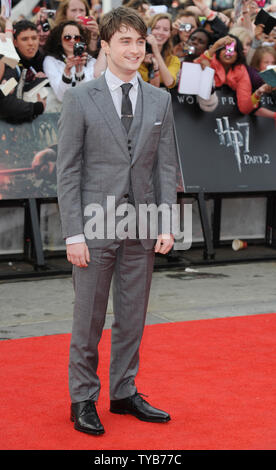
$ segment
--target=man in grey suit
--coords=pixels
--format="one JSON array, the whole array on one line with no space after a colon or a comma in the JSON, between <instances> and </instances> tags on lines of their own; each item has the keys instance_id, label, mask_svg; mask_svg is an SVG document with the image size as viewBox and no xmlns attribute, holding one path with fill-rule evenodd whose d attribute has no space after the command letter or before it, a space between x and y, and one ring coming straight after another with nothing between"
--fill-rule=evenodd
<instances>
[{"instance_id":1,"label":"man in grey suit","mask_svg":"<svg viewBox=\"0 0 276 470\"><path fill-rule=\"evenodd\" d=\"M166 204L170 211L176 200L176 146L174 138L171 101L169 93L143 82L138 76L137 71L145 55L146 26L141 18L131 9L120 7L104 15L100 25L101 45L107 59L107 70L100 78L72 89L66 93L60 118L57 168L58 184L58 195L63 234L66 241L68 259L73 265L73 278L75 293L75 302L69 364L69 387L71 399L71 416L75 429L90 434L102 434L104 430L95 406L100 392L100 380L97 374L98 358L98 346L103 330L111 281L113 275L113 299L114 321L112 328L112 337L110 371L110 412L121 414L131 414L141 420L151 422L166 422L170 420L169 414L150 405L137 391L135 383L139 362L139 349L144 327L154 261L154 252L167 253L173 246L173 236L170 232L157 234L155 238L139 238L141 220L135 219L135 235L126 237L112 234L112 227L110 196L116 209L125 203L137 211L140 205L151 204ZM104 229L98 238L93 237L91 220L100 207L104 216ZM119 221L116 213L115 224Z\"/></svg>"}]
</instances>

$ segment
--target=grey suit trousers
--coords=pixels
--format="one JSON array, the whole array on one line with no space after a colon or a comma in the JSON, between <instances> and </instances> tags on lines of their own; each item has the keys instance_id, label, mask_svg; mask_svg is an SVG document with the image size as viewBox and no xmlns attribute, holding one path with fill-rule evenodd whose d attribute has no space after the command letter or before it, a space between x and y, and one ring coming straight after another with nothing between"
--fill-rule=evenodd
<instances>
[{"instance_id":1,"label":"grey suit trousers","mask_svg":"<svg viewBox=\"0 0 276 470\"><path fill-rule=\"evenodd\" d=\"M98 346L104 325L111 282L113 274L113 305L114 321L112 327L110 373L110 400L121 399L134 394L136 390L135 381L139 364L139 348L144 328L154 261L154 249L146 250L139 240L115 240L108 248L94 248L90 250L90 262L87 268L73 267L73 280L75 292L75 301L69 363L69 389L72 403L91 399L97 401L100 390L100 380L97 374L98 360Z\"/></svg>"}]
</instances>

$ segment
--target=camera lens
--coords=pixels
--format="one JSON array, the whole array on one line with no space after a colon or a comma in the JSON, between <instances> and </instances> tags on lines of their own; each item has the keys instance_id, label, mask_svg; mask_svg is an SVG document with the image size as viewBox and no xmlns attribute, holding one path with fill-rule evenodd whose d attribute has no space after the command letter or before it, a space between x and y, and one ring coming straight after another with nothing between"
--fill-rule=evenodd
<instances>
[{"instance_id":1,"label":"camera lens","mask_svg":"<svg viewBox=\"0 0 276 470\"><path fill-rule=\"evenodd\" d=\"M80 42L79 43L75 43L74 45L74 49L73 49L75 57L76 56L81 56L85 51L85 44Z\"/></svg>"},{"instance_id":2,"label":"camera lens","mask_svg":"<svg viewBox=\"0 0 276 470\"><path fill-rule=\"evenodd\" d=\"M152 47L147 41L146 44L146 53L152 53Z\"/></svg>"},{"instance_id":3,"label":"camera lens","mask_svg":"<svg viewBox=\"0 0 276 470\"><path fill-rule=\"evenodd\" d=\"M45 23L41 23L42 30L45 32L49 31L50 29L50 25L48 21L43 22Z\"/></svg>"},{"instance_id":4,"label":"camera lens","mask_svg":"<svg viewBox=\"0 0 276 470\"><path fill-rule=\"evenodd\" d=\"M195 53L195 47L193 46L188 45L184 45L183 48L183 52L185 56L191 55Z\"/></svg>"}]
</instances>

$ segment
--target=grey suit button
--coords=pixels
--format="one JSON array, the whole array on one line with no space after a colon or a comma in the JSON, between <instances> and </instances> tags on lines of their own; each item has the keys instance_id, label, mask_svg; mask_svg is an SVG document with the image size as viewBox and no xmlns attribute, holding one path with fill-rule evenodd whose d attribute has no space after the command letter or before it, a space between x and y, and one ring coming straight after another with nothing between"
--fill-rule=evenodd
<instances>
[{"instance_id":1,"label":"grey suit button","mask_svg":"<svg viewBox=\"0 0 276 470\"><path fill-rule=\"evenodd\" d=\"M125 195L122 197L127 198L129 197L129 194L123 194Z\"/></svg>"}]
</instances>

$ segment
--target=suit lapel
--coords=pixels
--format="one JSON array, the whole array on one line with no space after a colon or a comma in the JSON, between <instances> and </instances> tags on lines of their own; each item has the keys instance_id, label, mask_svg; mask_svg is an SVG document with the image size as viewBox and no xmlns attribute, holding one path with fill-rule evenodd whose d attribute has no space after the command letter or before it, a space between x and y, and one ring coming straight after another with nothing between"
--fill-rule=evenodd
<instances>
[{"instance_id":1,"label":"suit lapel","mask_svg":"<svg viewBox=\"0 0 276 470\"><path fill-rule=\"evenodd\" d=\"M98 110L102 115L111 131L114 137L129 161L129 157L127 149L125 133L120 119L115 108L112 98L105 80L104 75L93 81L90 83L93 84L93 88L90 89L89 93L95 104Z\"/></svg>"},{"instance_id":2,"label":"suit lapel","mask_svg":"<svg viewBox=\"0 0 276 470\"><path fill-rule=\"evenodd\" d=\"M123 127L114 105L112 98L105 80L104 75L95 80L91 81L92 86L89 93L98 110L102 115L111 131L121 149L129 162L129 156L126 143L126 138ZM140 90L142 93L142 114L141 125L137 141L132 160L132 164L137 160L142 153L145 144L151 136L151 129L156 119L157 103L153 93L151 93L150 87L145 85L142 79L139 79L140 86Z\"/></svg>"}]
</instances>

